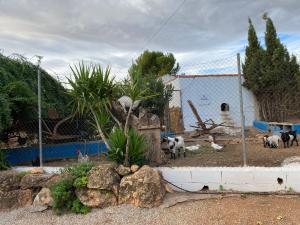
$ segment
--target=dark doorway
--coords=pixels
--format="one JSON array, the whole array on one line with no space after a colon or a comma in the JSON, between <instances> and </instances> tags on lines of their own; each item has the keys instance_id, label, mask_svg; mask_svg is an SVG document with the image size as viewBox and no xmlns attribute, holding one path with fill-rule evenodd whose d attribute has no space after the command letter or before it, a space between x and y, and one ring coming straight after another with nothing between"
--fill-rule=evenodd
<instances>
[{"instance_id":1,"label":"dark doorway","mask_svg":"<svg viewBox=\"0 0 300 225\"><path fill-rule=\"evenodd\" d=\"M222 103L221 106L221 111L229 111L229 105L226 103Z\"/></svg>"}]
</instances>

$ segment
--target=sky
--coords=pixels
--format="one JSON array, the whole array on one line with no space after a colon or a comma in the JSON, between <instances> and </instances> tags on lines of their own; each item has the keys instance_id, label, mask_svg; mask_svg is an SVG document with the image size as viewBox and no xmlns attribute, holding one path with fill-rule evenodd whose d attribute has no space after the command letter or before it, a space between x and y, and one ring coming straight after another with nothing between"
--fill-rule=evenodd
<instances>
[{"instance_id":1,"label":"sky","mask_svg":"<svg viewBox=\"0 0 300 225\"><path fill-rule=\"evenodd\" d=\"M265 27L265 23L262 19L262 14L267 11L276 27L281 40L292 53L300 55L300 0L154 0L41 0L0 0L0 47L1 53L8 56L17 53L29 58L32 62L36 62L34 55L43 55L42 67L54 76L63 81L70 76L70 65L76 64L82 60L99 64L105 67L110 64L113 74L120 78L126 76L126 72L134 60L146 49L173 53L181 67L180 73L190 74L205 73L231 73L236 64L236 53L243 55L247 42L248 16L252 20L262 44Z\"/></svg>"}]
</instances>

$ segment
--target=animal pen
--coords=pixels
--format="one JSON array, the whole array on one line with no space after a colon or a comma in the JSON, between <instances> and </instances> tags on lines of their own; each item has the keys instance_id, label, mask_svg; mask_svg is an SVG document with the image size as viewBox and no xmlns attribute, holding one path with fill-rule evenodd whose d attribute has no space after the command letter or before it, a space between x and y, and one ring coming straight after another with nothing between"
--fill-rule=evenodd
<instances>
[{"instance_id":1,"label":"animal pen","mask_svg":"<svg viewBox=\"0 0 300 225\"><path fill-rule=\"evenodd\" d=\"M239 55L208 62L200 62L193 65L182 65L178 75L166 75L161 78L171 96L164 106L163 116L155 119L153 123L149 123L153 118L145 118L144 122L139 127L140 132L151 138L152 142L147 143L154 148L160 148L159 140L166 136L172 137L177 136L183 136L187 151L187 158L180 157L173 160L167 155L167 162L161 162L162 165L175 166L280 166L284 159L298 154L298 148L294 147L288 150L279 149L274 151L263 148L262 138L273 124L260 121L259 105L254 94L243 85L244 80L241 68L240 56ZM59 112L55 106L50 106L42 109L41 123L42 133L42 159L48 165L63 165L66 159L76 162L78 155L76 154L79 150L84 155L89 155L92 160L98 160L107 158L107 149L89 118L79 117L74 117L69 113ZM1 150L5 152L8 161L13 165L39 165L39 129L38 118L31 121L16 120L11 128L1 133ZM213 136L214 141L221 147L222 151L215 151L209 142L209 135ZM296 122L291 121L288 127L299 132L299 127ZM158 109L146 109L155 115ZM280 125L270 131L279 132ZM159 159L159 155L152 156ZM274 125L277 121L272 121ZM284 125L284 129L289 128Z\"/></svg>"}]
</instances>

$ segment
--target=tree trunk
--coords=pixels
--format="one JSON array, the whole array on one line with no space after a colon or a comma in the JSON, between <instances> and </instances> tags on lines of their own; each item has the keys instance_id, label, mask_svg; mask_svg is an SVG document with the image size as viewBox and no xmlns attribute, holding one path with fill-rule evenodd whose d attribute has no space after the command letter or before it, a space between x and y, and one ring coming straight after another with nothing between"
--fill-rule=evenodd
<instances>
[{"instance_id":1,"label":"tree trunk","mask_svg":"<svg viewBox=\"0 0 300 225\"><path fill-rule=\"evenodd\" d=\"M96 113L92 107L90 105L90 109L92 113L95 120L96 124L99 134L106 146L107 146L107 147L109 151L110 147L108 143L107 138L105 136L103 131L102 130L97 117Z\"/></svg>"},{"instance_id":2,"label":"tree trunk","mask_svg":"<svg viewBox=\"0 0 300 225\"><path fill-rule=\"evenodd\" d=\"M129 109L126 120L124 128L125 138L126 136L126 142L125 155L124 164L125 166L129 166L129 141L130 143L129 138L129 134L128 136L129 131L128 124L130 116L132 112L133 103L132 103ZM132 102L134 102L133 100Z\"/></svg>"}]
</instances>

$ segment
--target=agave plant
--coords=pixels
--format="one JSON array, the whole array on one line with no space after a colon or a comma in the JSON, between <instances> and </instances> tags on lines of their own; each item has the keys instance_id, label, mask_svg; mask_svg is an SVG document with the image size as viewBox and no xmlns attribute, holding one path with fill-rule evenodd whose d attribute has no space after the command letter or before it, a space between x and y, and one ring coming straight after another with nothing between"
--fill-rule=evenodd
<instances>
[{"instance_id":1,"label":"agave plant","mask_svg":"<svg viewBox=\"0 0 300 225\"><path fill-rule=\"evenodd\" d=\"M93 119L95 123L100 136L109 149L107 139L103 130L103 118L101 117L109 107L112 100L113 93L115 88L114 77L110 78L110 69L111 68L107 67L104 72L101 66L85 65L82 61L78 66L74 65L71 69L74 80L68 79L71 89L70 94L72 98L73 111L80 114L91 114Z\"/></svg>"},{"instance_id":2,"label":"agave plant","mask_svg":"<svg viewBox=\"0 0 300 225\"><path fill-rule=\"evenodd\" d=\"M143 165L145 161L145 152L144 152L146 145L145 138L143 135L139 134L133 129L129 129L128 133L129 145L129 154L128 161L129 165L135 164L139 165ZM127 139L124 132L121 128L117 128L110 134L109 139L109 143L111 148L108 152L110 158L118 163L123 163L125 159L125 155Z\"/></svg>"}]
</instances>

